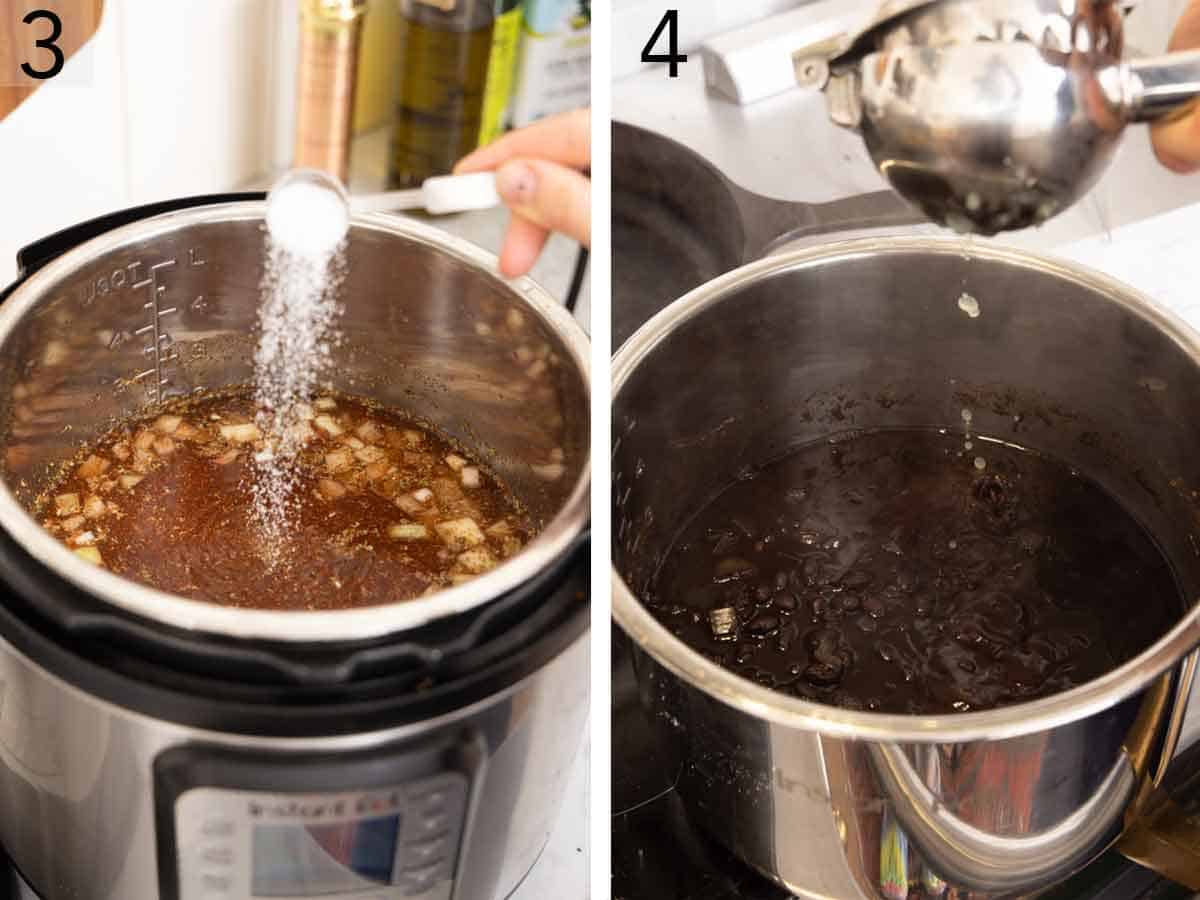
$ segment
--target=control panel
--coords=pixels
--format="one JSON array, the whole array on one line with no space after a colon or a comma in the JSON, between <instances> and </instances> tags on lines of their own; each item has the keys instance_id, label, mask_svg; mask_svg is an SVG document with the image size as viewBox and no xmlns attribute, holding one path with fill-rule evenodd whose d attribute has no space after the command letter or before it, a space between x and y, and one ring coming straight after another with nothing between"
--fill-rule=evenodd
<instances>
[{"instance_id":1,"label":"control panel","mask_svg":"<svg viewBox=\"0 0 1200 900\"><path fill-rule=\"evenodd\" d=\"M459 866L472 786L474 754L439 748L394 747L348 758L261 754L250 756L223 749L182 748L166 752L156 763L156 802L162 900L242 900L246 898L372 900L451 900Z\"/></svg>"}]
</instances>

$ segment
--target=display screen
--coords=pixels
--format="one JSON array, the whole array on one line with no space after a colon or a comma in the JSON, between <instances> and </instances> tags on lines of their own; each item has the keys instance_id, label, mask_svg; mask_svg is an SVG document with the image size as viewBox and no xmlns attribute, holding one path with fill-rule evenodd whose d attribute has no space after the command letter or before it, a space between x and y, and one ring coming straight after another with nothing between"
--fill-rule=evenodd
<instances>
[{"instance_id":1,"label":"display screen","mask_svg":"<svg viewBox=\"0 0 1200 900\"><path fill-rule=\"evenodd\" d=\"M325 825L255 825L253 831L252 893L257 897L308 897L334 894L391 884L401 820L399 815Z\"/></svg>"}]
</instances>

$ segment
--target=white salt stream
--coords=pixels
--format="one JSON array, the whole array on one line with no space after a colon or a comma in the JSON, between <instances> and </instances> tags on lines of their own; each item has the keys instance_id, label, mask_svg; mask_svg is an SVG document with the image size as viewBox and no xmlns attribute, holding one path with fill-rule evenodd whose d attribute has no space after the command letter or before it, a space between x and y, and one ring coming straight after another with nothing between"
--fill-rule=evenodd
<instances>
[{"instance_id":1,"label":"white salt stream","mask_svg":"<svg viewBox=\"0 0 1200 900\"><path fill-rule=\"evenodd\" d=\"M338 183L318 172L298 171L287 174L273 189L268 197L266 259L262 284L259 317L260 336L255 356L254 393L259 412L257 425L267 437L268 449L255 456L254 511L262 535L264 560L272 567L281 561L286 546L291 508L294 503L295 459L304 442L312 412L308 402L319 386L330 362L330 348L337 340L338 292L345 269L344 243L349 223L349 208L345 194Z\"/></svg>"}]
</instances>

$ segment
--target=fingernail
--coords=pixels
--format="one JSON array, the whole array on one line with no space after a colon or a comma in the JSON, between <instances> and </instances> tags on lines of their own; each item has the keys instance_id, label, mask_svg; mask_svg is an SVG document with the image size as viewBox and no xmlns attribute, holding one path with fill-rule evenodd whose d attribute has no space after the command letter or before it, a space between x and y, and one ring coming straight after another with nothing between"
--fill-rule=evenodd
<instances>
[{"instance_id":1,"label":"fingernail","mask_svg":"<svg viewBox=\"0 0 1200 900\"><path fill-rule=\"evenodd\" d=\"M506 204L513 206L528 205L533 199L536 188L536 174L530 166L519 162L510 162L499 168L496 173L496 185L497 191Z\"/></svg>"}]
</instances>

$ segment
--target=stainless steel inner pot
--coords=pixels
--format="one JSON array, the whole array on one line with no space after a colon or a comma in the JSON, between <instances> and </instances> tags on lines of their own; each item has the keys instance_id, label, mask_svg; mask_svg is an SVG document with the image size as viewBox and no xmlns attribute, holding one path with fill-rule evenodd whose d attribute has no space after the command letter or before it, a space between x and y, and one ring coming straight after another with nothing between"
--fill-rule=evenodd
<instances>
[{"instance_id":1,"label":"stainless steel inner pot","mask_svg":"<svg viewBox=\"0 0 1200 900\"><path fill-rule=\"evenodd\" d=\"M619 352L614 363L613 482L614 617L638 647L636 666L642 694L680 766L678 788L695 821L753 866L803 897L887 898L889 877L901 877L914 897L941 897L949 884L970 898L1027 896L1066 878L1117 841L1161 779L1176 746L1200 633L1200 546L1195 537L1200 518L1200 340L1180 322L1118 282L1067 263L1016 251L940 239L893 238L854 241L781 255L738 269L698 289L652 318ZM1175 629L1139 657L1090 684L1034 703L957 716L915 717L853 712L790 698L742 679L690 650L655 621L637 599L683 522L746 465L765 462L798 445L851 429L962 425L962 409L973 411L973 432L1003 438L1068 461L1103 485L1154 534L1173 564L1190 607ZM983 313L973 320L956 305L964 289L977 298Z\"/></svg>"},{"instance_id":2,"label":"stainless steel inner pot","mask_svg":"<svg viewBox=\"0 0 1200 900\"><path fill-rule=\"evenodd\" d=\"M100 435L117 420L144 412L160 399L251 382L264 254L264 203L246 201L171 213L111 231L61 256L18 287L0 307L0 422L3 436L0 525L36 559L93 595L146 618L211 633L283 641L355 640L386 635L477 606L524 582L562 554L585 528L589 488L589 387L587 338L566 310L528 277L508 282L497 274L494 258L471 244L414 220L386 215L358 216L348 234L337 346L328 373L328 386L417 415L475 450L500 475L543 527L523 551L479 579L419 600L343 612L275 612L228 608L181 598L134 583L83 561L42 530L25 506L82 444Z\"/></svg>"}]
</instances>

